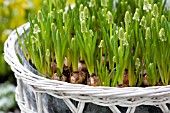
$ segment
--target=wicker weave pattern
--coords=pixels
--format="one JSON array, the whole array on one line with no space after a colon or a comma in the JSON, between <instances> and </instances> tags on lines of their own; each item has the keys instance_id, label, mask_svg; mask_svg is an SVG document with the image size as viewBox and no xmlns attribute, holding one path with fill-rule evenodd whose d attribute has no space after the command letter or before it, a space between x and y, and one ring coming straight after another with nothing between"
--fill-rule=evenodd
<instances>
[{"instance_id":1,"label":"wicker weave pattern","mask_svg":"<svg viewBox=\"0 0 170 113\"><path fill-rule=\"evenodd\" d=\"M23 83L27 84L33 87L34 92L36 100L37 107L38 109L38 113L48 112L42 104L41 95L41 93L46 93L56 98L63 99L64 101L73 113L82 113L86 102L91 102L98 105L104 106L108 106L111 110L114 113L120 113L119 109L115 106L118 105L125 107L128 107L127 112L128 113L134 113L136 107L140 105L154 105L161 108L161 110L165 113L170 113L170 111L166 105L166 103L170 103L170 86L157 86L144 88L138 87L114 88L116 87L95 87L78 84L72 84L60 81L54 80L50 80L40 76L38 76L28 70L28 69L24 68L22 64L20 63L18 58L15 52L14 46L15 46L17 39L17 35L15 31L13 31L5 43L4 48L4 53L5 51L4 57L6 61L11 67L16 76L18 85L16 89L16 99L20 108L23 113L35 113L29 105L28 100L23 87ZM21 36L23 32L24 32L22 28L29 29L29 23L27 23L17 29ZM79 102L77 109L72 103L70 100L70 98Z\"/></svg>"}]
</instances>

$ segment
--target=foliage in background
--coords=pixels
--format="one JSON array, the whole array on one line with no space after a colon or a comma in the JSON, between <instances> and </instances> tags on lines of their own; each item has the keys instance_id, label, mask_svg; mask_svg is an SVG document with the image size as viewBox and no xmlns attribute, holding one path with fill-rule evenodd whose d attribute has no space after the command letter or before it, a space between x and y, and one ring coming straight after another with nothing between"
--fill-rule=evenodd
<instances>
[{"instance_id":1,"label":"foliage in background","mask_svg":"<svg viewBox=\"0 0 170 113\"><path fill-rule=\"evenodd\" d=\"M15 96L15 86L10 84L9 82L5 82L7 83L0 84L0 112L6 112L10 109L12 109L15 105L16 107Z\"/></svg>"},{"instance_id":2,"label":"foliage in background","mask_svg":"<svg viewBox=\"0 0 170 113\"><path fill-rule=\"evenodd\" d=\"M3 84L0 85L0 111L1 113L5 113L10 110L10 111L12 110L13 111L17 106L16 107L15 96L15 88L11 83L7 82L8 83L3 83L4 82L8 80L8 81L13 82L15 83L14 76L11 74L12 72L9 67L4 60L3 55L3 49L4 43L6 39L11 32L13 30L19 26L27 22L28 14L31 13L36 12L39 8L40 10L42 0L0 0L0 83L2 82Z\"/></svg>"},{"instance_id":3,"label":"foliage in background","mask_svg":"<svg viewBox=\"0 0 170 113\"><path fill-rule=\"evenodd\" d=\"M7 37L11 32L13 30L22 24L26 23L27 22L28 14L31 13L36 12L39 8L40 10L42 0L0 0L0 69L0 78L1 78L0 82L3 82L3 79L6 79L4 78L11 73L9 66L5 63L3 56L3 49L4 43ZM5 78L7 79L9 79L9 78ZM14 80L9 80L12 81ZM11 77L10 79L12 79Z\"/></svg>"}]
</instances>

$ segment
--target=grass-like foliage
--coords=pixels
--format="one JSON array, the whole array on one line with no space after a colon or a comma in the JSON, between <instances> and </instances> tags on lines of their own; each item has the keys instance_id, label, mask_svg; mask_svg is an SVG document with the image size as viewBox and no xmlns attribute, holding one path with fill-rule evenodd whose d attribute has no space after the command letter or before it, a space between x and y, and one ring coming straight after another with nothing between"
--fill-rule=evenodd
<instances>
[{"instance_id":1,"label":"grass-like foliage","mask_svg":"<svg viewBox=\"0 0 170 113\"><path fill-rule=\"evenodd\" d=\"M44 0L42 8L35 17L29 18L30 24L30 29L29 33L25 33L26 38L19 38L22 47L23 41L25 45L23 50L27 59L31 61L35 66L37 70L47 77L48 75L51 79L55 79L75 83L80 83L95 86L101 85L102 86L115 86L119 87L132 86L145 86L168 85L170 81L170 14L170 10L165 7L166 2L153 0L120 0L116 3L112 0L79 0L75 1L75 5L72 9L69 5L65 11L67 0L62 0L62 2L55 0Z\"/></svg>"}]
</instances>

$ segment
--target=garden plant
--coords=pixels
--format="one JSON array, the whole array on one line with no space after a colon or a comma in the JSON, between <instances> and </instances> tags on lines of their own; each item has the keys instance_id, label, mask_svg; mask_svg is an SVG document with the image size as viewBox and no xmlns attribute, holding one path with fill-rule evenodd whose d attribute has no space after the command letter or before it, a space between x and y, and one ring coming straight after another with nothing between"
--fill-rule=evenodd
<instances>
[{"instance_id":1,"label":"garden plant","mask_svg":"<svg viewBox=\"0 0 170 113\"><path fill-rule=\"evenodd\" d=\"M169 36L170 25L169 21L170 17L170 10L166 0L75 0L74 4L70 4L70 1L64 0L44 0L42 4L42 8L37 12L28 15L29 22L14 30L9 36L4 45L4 56L5 60L11 67L17 79L16 100L22 112L41 113L47 112L52 113L113 113L143 113L152 112L169 113L170 91L170 50L170 40Z\"/></svg>"},{"instance_id":2,"label":"garden plant","mask_svg":"<svg viewBox=\"0 0 170 113\"><path fill-rule=\"evenodd\" d=\"M84 84L94 86L125 87L139 87L169 85L170 79L170 50L169 52L170 44L170 12L169 8L165 7L166 1L159 0L120 0L116 3L112 0L76 0L74 7L69 6L67 9L65 9L67 1L65 0L59 5L54 0L45 0L43 3L42 8L37 14L29 18L30 26L29 33L25 30L24 37L19 36L20 45L25 56L32 66L40 72L42 76L52 79L68 82L75 84Z\"/></svg>"}]
</instances>

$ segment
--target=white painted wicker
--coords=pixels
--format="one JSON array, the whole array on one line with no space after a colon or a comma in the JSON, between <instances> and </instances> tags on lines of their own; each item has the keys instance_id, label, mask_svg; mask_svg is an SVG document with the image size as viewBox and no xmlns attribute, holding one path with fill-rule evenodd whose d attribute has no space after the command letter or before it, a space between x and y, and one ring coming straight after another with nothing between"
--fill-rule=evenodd
<instances>
[{"instance_id":1,"label":"white painted wicker","mask_svg":"<svg viewBox=\"0 0 170 113\"><path fill-rule=\"evenodd\" d=\"M50 95L56 98L62 99L73 113L82 113L86 102L90 102L95 104L98 105L104 106L108 106L113 113L120 113L120 110L115 106L118 105L125 107L128 107L126 113L134 113L135 110L137 106L142 105L153 105L157 107L160 107L163 112L166 113L170 113L170 111L167 106L168 105L165 104L170 103L170 86L158 86L142 88L143 87L127 87L123 88L109 87L94 87L85 85L77 84L72 84L60 81L54 80L50 80L40 76L34 74L22 65L19 60L16 54L15 49L15 44L17 40L17 35L15 31L14 30L6 41L4 47L4 57L6 61L11 67L11 68L15 74L15 76L17 79L17 83L18 85L16 89L16 99L20 108L23 113L35 113L28 103L29 100L26 95L25 90L23 87L23 83L30 85L33 89L36 101L36 105L37 107L38 113L44 113L48 112L45 108L41 103L42 103L41 93L45 93ZM23 25L17 29L20 35L24 32L22 28L29 29L29 23ZM70 100L71 99L78 101L79 103L77 109Z\"/></svg>"}]
</instances>

